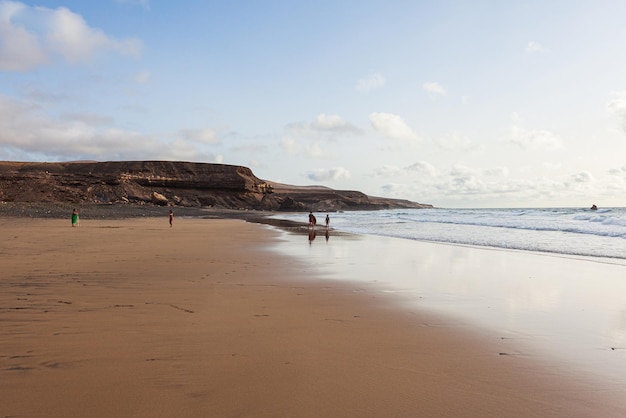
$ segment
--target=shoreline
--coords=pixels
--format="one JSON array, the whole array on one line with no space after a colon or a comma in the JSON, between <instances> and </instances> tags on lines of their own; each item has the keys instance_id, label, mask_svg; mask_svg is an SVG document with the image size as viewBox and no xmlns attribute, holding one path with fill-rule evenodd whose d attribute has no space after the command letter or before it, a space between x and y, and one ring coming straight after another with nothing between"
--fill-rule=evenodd
<instances>
[{"instance_id":1,"label":"shoreline","mask_svg":"<svg viewBox=\"0 0 626 418\"><path fill-rule=\"evenodd\" d=\"M500 355L504 341L445 317L422 309L399 309L393 298L349 281L331 281L310 264L320 260L278 254L277 247L294 246L280 232L266 226L229 219L177 219L170 230L166 218L86 220L80 228L71 228L68 220L0 219L7 240L0 246L0 252L7 262L2 283L0 319L6 332L0 333L0 390L10 401L0 408L0 415L55 416L127 416L415 416L607 416L625 413L626 407L610 393L599 393L594 381L557 374L536 358ZM354 266L326 265L340 277L355 274ZM355 237L332 236L330 240L342 240L353 246ZM311 248L303 236L297 236L304 248Z\"/></svg>"}]
</instances>

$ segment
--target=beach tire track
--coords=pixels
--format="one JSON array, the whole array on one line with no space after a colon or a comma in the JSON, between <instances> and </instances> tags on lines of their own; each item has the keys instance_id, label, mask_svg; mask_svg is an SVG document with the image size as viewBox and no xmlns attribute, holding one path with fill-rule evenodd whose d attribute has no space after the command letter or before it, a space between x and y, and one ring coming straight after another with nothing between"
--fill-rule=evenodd
<instances>
[{"instance_id":1,"label":"beach tire track","mask_svg":"<svg viewBox=\"0 0 626 418\"><path fill-rule=\"evenodd\" d=\"M169 306L175 309L180 310L184 312L191 313L195 313L194 311L189 309L183 308L173 304L169 304Z\"/></svg>"},{"instance_id":2,"label":"beach tire track","mask_svg":"<svg viewBox=\"0 0 626 418\"><path fill-rule=\"evenodd\" d=\"M171 307L177 310L179 310L184 312L192 314L196 312L190 309L184 308L174 304L158 302L146 302L147 305L163 305Z\"/></svg>"}]
</instances>

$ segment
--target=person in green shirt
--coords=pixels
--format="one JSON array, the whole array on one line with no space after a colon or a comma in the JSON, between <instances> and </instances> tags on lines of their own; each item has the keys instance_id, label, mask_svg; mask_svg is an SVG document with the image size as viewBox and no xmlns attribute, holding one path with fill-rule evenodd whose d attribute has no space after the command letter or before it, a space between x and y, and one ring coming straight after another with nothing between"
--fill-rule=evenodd
<instances>
[{"instance_id":1,"label":"person in green shirt","mask_svg":"<svg viewBox=\"0 0 626 418\"><path fill-rule=\"evenodd\" d=\"M71 219L72 227L78 227L79 225L79 215L77 209L74 209L72 213Z\"/></svg>"}]
</instances>

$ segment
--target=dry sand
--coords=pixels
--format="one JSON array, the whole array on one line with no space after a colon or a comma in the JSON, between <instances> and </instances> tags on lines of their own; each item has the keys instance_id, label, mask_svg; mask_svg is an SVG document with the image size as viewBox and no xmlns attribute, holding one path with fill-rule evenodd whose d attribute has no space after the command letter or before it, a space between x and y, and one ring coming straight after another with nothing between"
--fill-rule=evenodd
<instances>
[{"instance_id":1,"label":"dry sand","mask_svg":"<svg viewBox=\"0 0 626 418\"><path fill-rule=\"evenodd\" d=\"M404 417L427 416L523 417L626 416L626 405L611 394L596 390L593 381L568 381L546 362L500 355L500 341L489 334L457 327L453 321L428 313L403 310L378 293L355 291L354 284L319 280L297 258L283 257L268 249L279 244L280 234L267 227L236 220L176 219L170 229L166 217L159 219L83 221L80 228L71 228L68 220L0 219L0 417Z\"/></svg>"}]
</instances>

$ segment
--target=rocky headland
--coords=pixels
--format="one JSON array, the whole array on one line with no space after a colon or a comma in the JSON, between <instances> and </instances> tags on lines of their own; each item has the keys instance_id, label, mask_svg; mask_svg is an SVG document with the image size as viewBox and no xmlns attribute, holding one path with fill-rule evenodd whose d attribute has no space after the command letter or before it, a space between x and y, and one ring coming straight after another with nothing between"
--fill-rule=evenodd
<instances>
[{"instance_id":1,"label":"rocky headland","mask_svg":"<svg viewBox=\"0 0 626 418\"><path fill-rule=\"evenodd\" d=\"M113 162L74 162L52 163L26 162L0 162L0 200L5 208L76 206L92 205L145 206L144 212L150 214L151 208L166 207L186 208L190 211L198 209L278 211L317 211L374 210L400 208L429 208L433 206L404 200L375 197L356 191L338 190L320 186L292 186L259 179L248 167L220 164L162 161L117 161Z\"/></svg>"}]
</instances>

